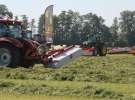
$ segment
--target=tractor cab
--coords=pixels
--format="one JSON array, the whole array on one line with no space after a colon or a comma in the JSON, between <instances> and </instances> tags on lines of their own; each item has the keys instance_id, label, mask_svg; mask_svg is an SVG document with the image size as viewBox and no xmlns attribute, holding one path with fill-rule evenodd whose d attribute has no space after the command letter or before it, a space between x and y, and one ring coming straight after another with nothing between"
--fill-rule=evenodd
<instances>
[{"instance_id":1,"label":"tractor cab","mask_svg":"<svg viewBox=\"0 0 135 100\"><path fill-rule=\"evenodd\" d=\"M21 35L22 31L21 26L21 22L20 21L6 20L0 19L0 37L7 37L18 38L22 38L22 33Z\"/></svg>"}]
</instances>

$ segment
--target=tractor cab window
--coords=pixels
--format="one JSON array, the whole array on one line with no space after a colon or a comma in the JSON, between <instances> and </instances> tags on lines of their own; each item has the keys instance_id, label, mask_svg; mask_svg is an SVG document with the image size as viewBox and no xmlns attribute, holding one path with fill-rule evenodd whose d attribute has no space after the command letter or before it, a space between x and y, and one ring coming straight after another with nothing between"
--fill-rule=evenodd
<instances>
[{"instance_id":1,"label":"tractor cab window","mask_svg":"<svg viewBox=\"0 0 135 100\"><path fill-rule=\"evenodd\" d=\"M22 34L21 27L20 25L12 24L14 25L9 25L10 35L11 36L15 38L21 38L22 36L21 32Z\"/></svg>"},{"instance_id":2,"label":"tractor cab window","mask_svg":"<svg viewBox=\"0 0 135 100\"><path fill-rule=\"evenodd\" d=\"M4 24L0 23L0 36L4 36L6 33L8 29L8 27Z\"/></svg>"},{"instance_id":3,"label":"tractor cab window","mask_svg":"<svg viewBox=\"0 0 135 100\"><path fill-rule=\"evenodd\" d=\"M29 32L26 34L28 39L32 39L32 34L33 33Z\"/></svg>"},{"instance_id":4,"label":"tractor cab window","mask_svg":"<svg viewBox=\"0 0 135 100\"><path fill-rule=\"evenodd\" d=\"M32 39L32 32L30 31L25 31L27 32L23 32L22 36L23 34L23 38L28 39Z\"/></svg>"}]
</instances>

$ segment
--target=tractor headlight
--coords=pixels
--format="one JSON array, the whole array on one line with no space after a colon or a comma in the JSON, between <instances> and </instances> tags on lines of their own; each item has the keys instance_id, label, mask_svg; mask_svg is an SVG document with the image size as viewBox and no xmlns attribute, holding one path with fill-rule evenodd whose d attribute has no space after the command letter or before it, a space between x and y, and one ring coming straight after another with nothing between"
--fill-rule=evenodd
<instances>
[{"instance_id":1,"label":"tractor headlight","mask_svg":"<svg viewBox=\"0 0 135 100\"><path fill-rule=\"evenodd\" d=\"M40 45L37 49L39 55L41 55L45 53L46 51L46 46L44 45Z\"/></svg>"}]
</instances>

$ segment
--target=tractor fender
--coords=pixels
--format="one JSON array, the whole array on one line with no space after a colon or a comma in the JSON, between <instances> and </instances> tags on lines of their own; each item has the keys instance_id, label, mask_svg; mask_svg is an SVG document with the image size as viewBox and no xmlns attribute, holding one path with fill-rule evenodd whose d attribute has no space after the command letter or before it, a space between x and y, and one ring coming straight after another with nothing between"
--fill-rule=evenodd
<instances>
[{"instance_id":1,"label":"tractor fender","mask_svg":"<svg viewBox=\"0 0 135 100\"><path fill-rule=\"evenodd\" d=\"M8 43L18 48L24 47L23 46L23 44L18 40L14 38L6 37L1 37L0 40L0 44L7 43Z\"/></svg>"}]
</instances>

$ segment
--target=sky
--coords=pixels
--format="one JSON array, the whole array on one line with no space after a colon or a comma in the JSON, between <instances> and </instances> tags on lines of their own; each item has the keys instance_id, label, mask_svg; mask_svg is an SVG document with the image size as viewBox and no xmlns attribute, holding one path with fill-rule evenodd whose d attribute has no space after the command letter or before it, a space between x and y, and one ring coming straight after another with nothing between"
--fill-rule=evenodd
<instances>
[{"instance_id":1,"label":"sky","mask_svg":"<svg viewBox=\"0 0 135 100\"><path fill-rule=\"evenodd\" d=\"M91 12L103 17L105 20L105 24L109 26L111 26L111 25L113 21L114 17L119 17L121 12L124 10L135 10L135 0L0 0L0 4L5 4L9 9L11 11L16 15L21 16L19 15L26 14L29 18L30 19L35 18L37 22L39 17L42 13L43 13L46 7L53 4L54 6L54 14L59 14L61 11L66 10L66 11L70 9L74 11L80 12L81 14L85 14Z\"/></svg>"}]
</instances>

